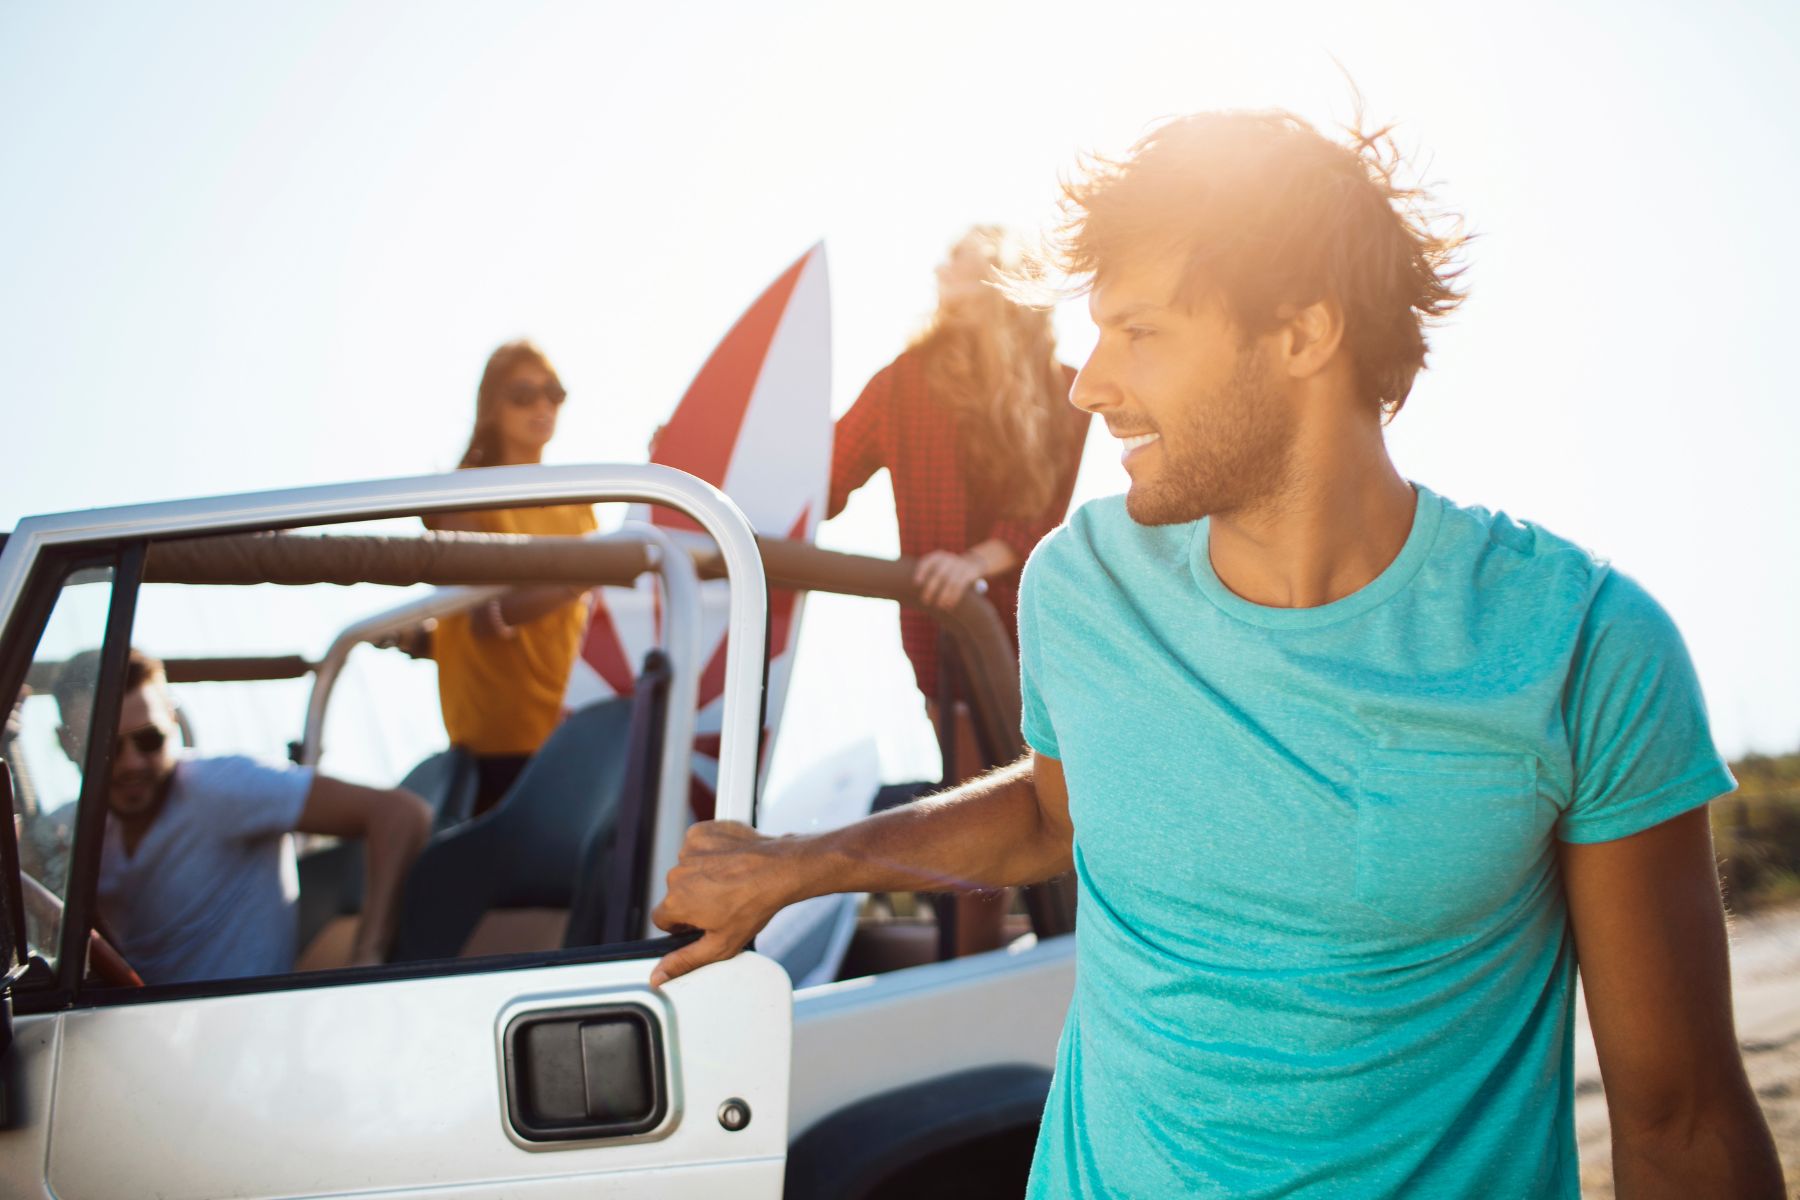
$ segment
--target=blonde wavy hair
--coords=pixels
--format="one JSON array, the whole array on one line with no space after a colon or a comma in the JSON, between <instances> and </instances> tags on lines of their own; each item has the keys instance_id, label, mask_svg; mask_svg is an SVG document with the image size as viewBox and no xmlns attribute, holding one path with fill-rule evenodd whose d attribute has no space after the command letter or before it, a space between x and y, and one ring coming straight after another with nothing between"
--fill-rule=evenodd
<instances>
[{"instance_id":1,"label":"blonde wavy hair","mask_svg":"<svg viewBox=\"0 0 1800 1200\"><path fill-rule=\"evenodd\" d=\"M1074 424L1067 418L1069 383L1056 354L1049 312L1015 303L995 284L1021 267L1026 254L1015 238L999 226L976 225L957 244L973 243L988 264L983 286L940 306L909 346L918 353L928 393L954 411L959 425L964 465L977 489L992 499L1005 517L1028 517L1041 512L1053 502L1061 467L1069 453Z\"/></svg>"}]
</instances>

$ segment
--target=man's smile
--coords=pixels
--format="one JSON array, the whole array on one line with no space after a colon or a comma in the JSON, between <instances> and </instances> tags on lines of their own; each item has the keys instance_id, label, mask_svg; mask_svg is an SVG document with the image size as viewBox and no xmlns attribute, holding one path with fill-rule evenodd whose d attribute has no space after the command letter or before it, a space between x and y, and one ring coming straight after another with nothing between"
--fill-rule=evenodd
<instances>
[{"instance_id":1,"label":"man's smile","mask_svg":"<svg viewBox=\"0 0 1800 1200\"><path fill-rule=\"evenodd\" d=\"M1138 435L1121 437L1122 445L1121 463L1129 462L1138 452L1159 441L1160 433L1149 433Z\"/></svg>"}]
</instances>

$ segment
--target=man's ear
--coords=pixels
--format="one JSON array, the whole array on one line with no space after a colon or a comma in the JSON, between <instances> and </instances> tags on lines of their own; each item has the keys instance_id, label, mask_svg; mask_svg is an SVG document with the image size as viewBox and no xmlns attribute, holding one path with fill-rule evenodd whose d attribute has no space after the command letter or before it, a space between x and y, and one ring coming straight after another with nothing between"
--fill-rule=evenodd
<instances>
[{"instance_id":1,"label":"man's ear","mask_svg":"<svg viewBox=\"0 0 1800 1200\"><path fill-rule=\"evenodd\" d=\"M1337 356L1343 342L1344 320L1342 308L1335 300L1328 297L1303 306L1282 306L1276 313L1282 322L1280 343L1283 363L1289 376L1296 379L1309 378L1322 372Z\"/></svg>"}]
</instances>

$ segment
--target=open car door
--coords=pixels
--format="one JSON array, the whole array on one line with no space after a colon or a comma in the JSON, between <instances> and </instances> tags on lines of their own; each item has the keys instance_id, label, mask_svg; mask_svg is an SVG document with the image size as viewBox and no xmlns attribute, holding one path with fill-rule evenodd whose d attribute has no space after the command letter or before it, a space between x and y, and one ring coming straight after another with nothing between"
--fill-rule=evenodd
<instances>
[{"instance_id":1,"label":"open car door","mask_svg":"<svg viewBox=\"0 0 1800 1200\"><path fill-rule=\"evenodd\" d=\"M675 943L665 938L488 958L457 958L188 984L127 987L92 931L106 797L134 605L147 548L156 541L496 506L629 500L671 506L693 517L719 544L732 585L718 794L719 816L753 821L767 621L767 588L749 525L717 490L665 467L516 468L109 510L23 521L0 552L0 704L31 703L26 683L34 657L98 648L90 728L71 732L83 751L61 904L29 931L19 917L24 849L0 836L0 919L21 963L10 988L12 1045L1 1078L7 1127L0 1131L0 1194L81 1200L152 1195L174 1200L253 1196L779 1197L785 1165L792 1009L787 973L752 953L650 990L649 969Z\"/></svg>"}]
</instances>

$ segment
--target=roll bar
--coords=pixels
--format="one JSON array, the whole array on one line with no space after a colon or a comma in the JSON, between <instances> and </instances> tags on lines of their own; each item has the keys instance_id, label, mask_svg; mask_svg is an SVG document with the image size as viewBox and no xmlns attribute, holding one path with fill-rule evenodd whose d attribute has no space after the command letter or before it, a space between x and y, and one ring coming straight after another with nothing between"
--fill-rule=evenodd
<instances>
[{"instance_id":1,"label":"roll bar","mask_svg":"<svg viewBox=\"0 0 1800 1200\"><path fill-rule=\"evenodd\" d=\"M607 565L606 584L630 584L643 569L655 570L663 587L665 615L663 649L671 662L656 804L652 813L652 862L663 867L652 872L652 895L644 911L652 911L666 889L665 872L677 859L685 824L675 818L687 810L702 663L700 579L689 556L675 546L663 529L630 520L618 532L573 539L506 539L482 574L505 568L501 577L520 582L521 566L534 572L550 560ZM341 631L318 664L297 762L315 766L321 758L323 726L331 695L350 653L357 645L394 636L428 619L468 610L505 591L505 587L491 586L448 587L357 622ZM307 545L290 559L279 547L257 546L256 558L280 558L283 571L298 572L300 561L320 557L329 546ZM364 562L390 562L380 551L383 543L425 539L356 539L370 543L352 551ZM479 535L436 535L436 552L447 561L457 560L455 540ZM236 582L257 572L221 580L217 562L200 564L212 582ZM290 542L326 543L340 539L288 538ZM221 558L248 561L229 547ZM537 553L544 548L569 550L555 557ZM560 580L595 584L591 575ZM190 565L173 556L165 560L166 566ZM336 563L321 562L334 575L341 571ZM642 936L656 936L648 926ZM533 572L524 577L539 583ZM493 544L477 547L492 552Z\"/></svg>"},{"instance_id":2,"label":"roll bar","mask_svg":"<svg viewBox=\"0 0 1800 1200\"><path fill-rule=\"evenodd\" d=\"M767 586L751 528L739 509L721 492L693 476L659 465L497 466L478 471L138 505L32 517L21 521L0 547L0 614L15 609L39 557L52 550L151 543L160 551L163 543L208 534L226 534L484 508L571 503L634 502L667 506L690 516L718 544L730 580L720 762L716 793L718 815L753 823L766 677Z\"/></svg>"},{"instance_id":3,"label":"roll bar","mask_svg":"<svg viewBox=\"0 0 1800 1200\"><path fill-rule=\"evenodd\" d=\"M260 533L184 539L153 544L146 558L145 581L208 585L283 584L376 584L398 586L426 584L442 587L493 585L525 580L546 584L629 583L653 566L645 539L542 537L497 534L426 532L415 536Z\"/></svg>"},{"instance_id":4,"label":"roll bar","mask_svg":"<svg viewBox=\"0 0 1800 1200\"><path fill-rule=\"evenodd\" d=\"M641 536L582 539L430 532L418 536L251 534L187 539L153 545L146 562L146 581L212 585L366 583L401 586L425 584L464 589L443 608L423 601L389 611L345 632L369 641L388 636L428 618L474 606L510 582L629 585L646 570L656 569L654 549L658 539L691 555L703 579L726 573L716 545L705 535L630 522L626 529ZM945 629L966 664L978 735L993 762L1008 761L1023 752L1013 650L997 612L973 591L951 610L925 606L913 581L914 559L889 560L823 549L805 542L756 537L769 585L890 600L928 612ZM221 679L198 661L181 666L186 677ZM250 659L231 678L294 677L290 674L256 675ZM268 669L292 671L286 659ZM225 660L218 660L218 670L234 670ZM304 745L317 746L311 729ZM329 670L330 653L318 666Z\"/></svg>"}]
</instances>

